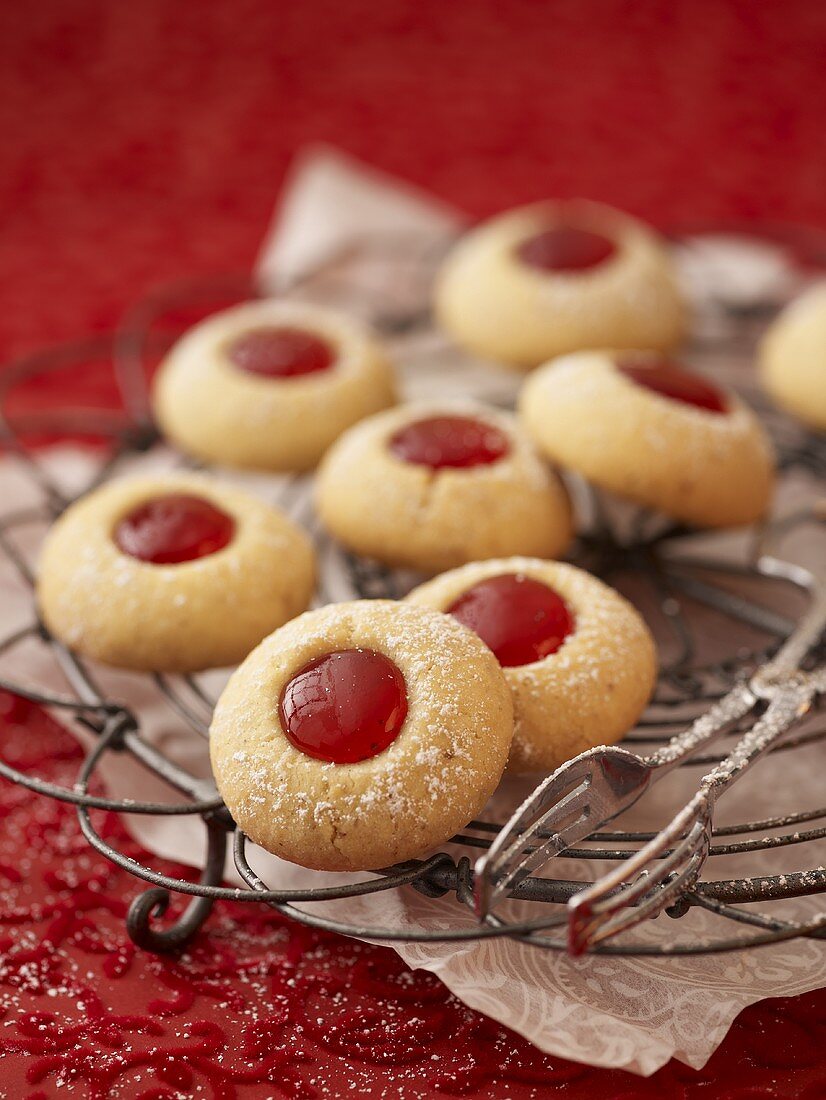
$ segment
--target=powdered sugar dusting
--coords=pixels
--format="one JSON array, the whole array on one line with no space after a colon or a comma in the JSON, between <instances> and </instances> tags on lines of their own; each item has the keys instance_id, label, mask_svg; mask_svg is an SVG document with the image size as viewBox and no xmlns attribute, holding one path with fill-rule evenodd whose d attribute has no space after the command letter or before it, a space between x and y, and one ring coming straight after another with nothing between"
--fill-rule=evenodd
<instances>
[{"instance_id":1,"label":"powdered sugar dusting","mask_svg":"<svg viewBox=\"0 0 826 1100\"><path fill-rule=\"evenodd\" d=\"M213 763L222 792L239 824L257 841L290 858L290 844L298 837L294 859L341 860L341 866L375 866L414 855L442 842L468 821L494 790L506 760L512 729L509 695L496 661L478 638L451 617L403 603L378 600L322 607L293 621L261 645L240 668L218 706L212 732ZM397 739L380 754L357 763L341 765L309 758L288 743L281 729L275 704L282 684L312 655L359 646L378 650L393 660L404 676L408 694L408 716Z\"/></svg>"}]
</instances>

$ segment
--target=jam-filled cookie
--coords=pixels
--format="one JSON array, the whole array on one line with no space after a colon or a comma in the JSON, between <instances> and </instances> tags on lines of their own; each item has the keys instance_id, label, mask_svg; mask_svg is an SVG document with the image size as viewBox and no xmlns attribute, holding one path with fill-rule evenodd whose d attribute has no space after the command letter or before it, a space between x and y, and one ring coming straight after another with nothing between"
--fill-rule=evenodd
<instances>
[{"instance_id":1,"label":"jam-filled cookie","mask_svg":"<svg viewBox=\"0 0 826 1100\"><path fill-rule=\"evenodd\" d=\"M519 431L514 417L486 407L464 404L433 406L412 404L371 417L347 432L330 450L321 466L316 487L318 512L329 531L351 550L390 565L432 573L474 560L517 553L556 557L564 551L572 538L571 510L566 490Z\"/></svg>"},{"instance_id":2,"label":"jam-filled cookie","mask_svg":"<svg viewBox=\"0 0 826 1100\"><path fill-rule=\"evenodd\" d=\"M527 380L520 395L519 408L526 431L546 455L600 487L690 525L712 528L742 525L761 519L769 506L774 482L774 449L755 415L737 396L675 362L651 352L582 352L559 358L542 367Z\"/></svg>"},{"instance_id":3,"label":"jam-filled cookie","mask_svg":"<svg viewBox=\"0 0 826 1100\"><path fill-rule=\"evenodd\" d=\"M40 561L37 591L40 613L48 629L70 648L107 664L131 669L182 672L236 664L270 631L307 608L314 590L314 553L309 538L284 515L254 497L200 475L166 475L111 482L77 501L58 519L46 537Z\"/></svg>"},{"instance_id":4,"label":"jam-filled cookie","mask_svg":"<svg viewBox=\"0 0 826 1100\"><path fill-rule=\"evenodd\" d=\"M477 354L522 368L530 368L552 357L579 349L599 347L670 349L680 341L686 328L686 315L668 256L656 233L638 221L608 206L581 201L541 203L505 212L467 234L447 258L437 281L435 305L442 326L461 344Z\"/></svg>"},{"instance_id":5,"label":"jam-filled cookie","mask_svg":"<svg viewBox=\"0 0 826 1100\"><path fill-rule=\"evenodd\" d=\"M209 463L273 471L302 471L314 467L330 444L351 424L396 402L393 372L375 336L360 322L329 309L306 304L261 300L246 303L213 315L187 332L168 353L156 376L153 400L156 419L166 436L181 449Z\"/></svg>"},{"instance_id":6,"label":"jam-filled cookie","mask_svg":"<svg viewBox=\"0 0 826 1100\"><path fill-rule=\"evenodd\" d=\"M508 769L518 772L551 771L570 758L596 745L614 743L633 727L647 703L656 680L657 660L653 639L639 614L619 593L586 572L567 564L524 558L512 558L470 564L442 575L410 592L407 600L448 613L481 636L502 666L514 700L514 734Z\"/></svg>"},{"instance_id":7,"label":"jam-filled cookie","mask_svg":"<svg viewBox=\"0 0 826 1100\"><path fill-rule=\"evenodd\" d=\"M210 752L216 783L234 819L251 839L278 856L307 867L330 870L373 870L423 855L448 840L480 811L498 784L506 762L513 728L511 696L497 662L478 637L449 617L428 609L391 601L373 600L330 605L298 617L261 643L232 676L217 705L210 733Z\"/></svg>"},{"instance_id":8,"label":"jam-filled cookie","mask_svg":"<svg viewBox=\"0 0 826 1100\"><path fill-rule=\"evenodd\" d=\"M781 406L804 422L818 429L826 430L826 284L818 284L786 308L768 330L761 345L759 361L762 381L770 396Z\"/></svg>"}]
</instances>

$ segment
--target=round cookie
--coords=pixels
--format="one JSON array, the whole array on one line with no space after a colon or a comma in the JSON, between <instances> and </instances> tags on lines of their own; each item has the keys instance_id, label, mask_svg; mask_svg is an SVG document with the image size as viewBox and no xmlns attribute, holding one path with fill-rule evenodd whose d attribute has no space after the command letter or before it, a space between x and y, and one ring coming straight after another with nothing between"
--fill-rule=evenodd
<instances>
[{"instance_id":1,"label":"round cookie","mask_svg":"<svg viewBox=\"0 0 826 1100\"><path fill-rule=\"evenodd\" d=\"M423 855L444 843L479 813L498 784L507 759L513 725L511 697L499 665L478 637L447 615L394 601L372 600L330 605L304 614L265 639L233 674L216 706L210 737L211 762L218 787L235 821L252 840L282 858L311 868L346 871L373 870Z\"/></svg>"},{"instance_id":2,"label":"round cookie","mask_svg":"<svg viewBox=\"0 0 826 1100\"><path fill-rule=\"evenodd\" d=\"M580 349L597 347L670 349L682 340L687 327L686 311L679 293L670 259L657 234L636 219L601 204L578 200L540 203L504 212L468 233L448 256L436 281L435 308L442 326L458 343L476 354L521 368L531 368L552 357Z\"/></svg>"},{"instance_id":3,"label":"round cookie","mask_svg":"<svg viewBox=\"0 0 826 1100\"><path fill-rule=\"evenodd\" d=\"M314 467L329 446L349 425L396 402L393 372L376 338L362 323L324 307L264 299L245 303L213 315L187 332L167 354L155 378L153 393L154 414L164 434L184 451L210 463L273 471L303 471Z\"/></svg>"},{"instance_id":4,"label":"round cookie","mask_svg":"<svg viewBox=\"0 0 826 1100\"><path fill-rule=\"evenodd\" d=\"M821 283L809 290L785 309L769 328L760 346L759 363L761 377L764 387L777 404L814 428L826 430L826 283Z\"/></svg>"},{"instance_id":5,"label":"round cookie","mask_svg":"<svg viewBox=\"0 0 826 1100\"><path fill-rule=\"evenodd\" d=\"M691 525L712 528L749 524L763 517L770 504L774 482L774 455L771 443L754 413L735 394L654 353L593 351L564 356L545 365L528 379L520 392L519 409L524 427L545 455L602 488Z\"/></svg>"},{"instance_id":6,"label":"round cookie","mask_svg":"<svg viewBox=\"0 0 826 1100\"><path fill-rule=\"evenodd\" d=\"M140 670L187 672L237 663L268 633L306 608L312 596L315 576L314 554L310 539L284 515L258 499L203 475L171 475L136 478L108 483L72 504L50 529L42 549L37 586L40 615L51 633L73 650L110 665Z\"/></svg>"},{"instance_id":7,"label":"round cookie","mask_svg":"<svg viewBox=\"0 0 826 1100\"><path fill-rule=\"evenodd\" d=\"M614 743L633 727L648 702L656 680L657 660L653 639L640 615L619 593L586 572L567 564L526 558L513 558L468 564L421 585L408 595L407 601L456 615L461 622L477 630L499 658L514 701L514 735L508 767L513 772L552 771L575 755L597 745Z\"/></svg>"},{"instance_id":8,"label":"round cookie","mask_svg":"<svg viewBox=\"0 0 826 1100\"><path fill-rule=\"evenodd\" d=\"M410 404L375 416L350 429L329 451L319 470L316 491L318 513L330 532L351 550L390 565L435 572L474 560L517 553L556 557L566 549L572 537L571 509L565 488L518 431L515 417L483 406L464 404Z\"/></svg>"}]
</instances>

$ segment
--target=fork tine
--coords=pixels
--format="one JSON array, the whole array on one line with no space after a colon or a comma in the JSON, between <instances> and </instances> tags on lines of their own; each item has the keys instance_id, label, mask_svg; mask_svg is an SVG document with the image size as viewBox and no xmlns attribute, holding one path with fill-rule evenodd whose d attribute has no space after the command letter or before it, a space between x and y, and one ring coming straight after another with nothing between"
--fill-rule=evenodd
<instances>
[{"instance_id":1,"label":"fork tine","mask_svg":"<svg viewBox=\"0 0 826 1100\"><path fill-rule=\"evenodd\" d=\"M487 853L478 860L475 869L475 898L477 911L482 918L488 913L491 905L511 883L510 869L518 874L519 867L518 860L519 853L541 834L548 833L539 850L553 852L553 843L558 834L557 826L569 825L572 813L581 813L582 807L580 801L586 793L590 782L590 761L583 759L589 754L581 754L565 764L540 784L518 808L496 837Z\"/></svg>"},{"instance_id":2,"label":"fork tine","mask_svg":"<svg viewBox=\"0 0 826 1100\"><path fill-rule=\"evenodd\" d=\"M708 796L705 791L700 791L680 810L666 827L626 860L571 899L571 905L580 904L580 900L595 903L611 892L624 886L629 877L635 877L645 869L653 860L658 859L662 852L681 839L691 828L696 820L704 816L704 808L708 802Z\"/></svg>"},{"instance_id":3,"label":"fork tine","mask_svg":"<svg viewBox=\"0 0 826 1100\"><path fill-rule=\"evenodd\" d=\"M477 914L480 918L486 917L495 901L529 873L615 817L635 802L645 790L655 771L661 775L704 742L720 732L754 703L754 697L748 685L742 684L680 734L651 755L642 759L626 754L648 773L643 777L633 768L621 778L614 774L605 797L600 796L602 777L598 768L607 768L606 753L624 750L608 750L604 746L586 751L565 764L543 782L520 806L484 856L476 863L474 897ZM686 828L691 815L687 808L685 817L678 816L672 824L670 833L661 834L616 873L598 882L605 892L625 886L625 876L659 855L671 838L678 838L677 826ZM582 905L592 896L585 890ZM573 790L569 789L578 779L580 784Z\"/></svg>"},{"instance_id":4,"label":"fork tine","mask_svg":"<svg viewBox=\"0 0 826 1100\"><path fill-rule=\"evenodd\" d=\"M703 850L706 831L701 821L697 821L682 840L663 858L652 869L644 868L637 877L620 889L595 901L591 898L589 907L592 913L598 916L634 905L660 885L683 864L692 859L696 853Z\"/></svg>"},{"instance_id":5,"label":"fork tine","mask_svg":"<svg viewBox=\"0 0 826 1100\"><path fill-rule=\"evenodd\" d=\"M492 846L493 858L489 857L489 863L493 870L499 869L521 850L531 843L534 839L552 839L555 833L569 823L573 814L578 814L583 804L583 799L591 784L591 777L586 775L574 786L567 790L563 786L561 795L551 808L527 826L509 833L507 845L499 845L501 834L497 837Z\"/></svg>"},{"instance_id":6,"label":"fork tine","mask_svg":"<svg viewBox=\"0 0 826 1100\"><path fill-rule=\"evenodd\" d=\"M577 756L562 766L540 784L516 810L492 843L487 859L490 864L499 863L506 850L526 844L536 829L549 828L560 801L581 787L590 775L588 762Z\"/></svg>"},{"instance_id":7,"label":"fork tine","mask_svg":"<svg viewBox=\"0 0 826 1100\"><path fill-rule=\"evenodd\" d=\"M708 796L700 791L675 817L666 828L629 859L569 901L569 948L573 954L581 954L594 944L622 929L637 924L667 907L671 895L684 887L691 875L696 876L702 866L709 843L710 812ZM672 883L662 886L665 880L675 873L677 888L672 890ZM666 856L661 855L673 844L673 850Z\"/></svg>"},{"instance_id":8,"label":"fork tine","mask_svg":"<svg viewBox=\"0 0 826 1100\"><path fill-rule=\"evenodd\" d=\"M579 955L605 941L654 917L675 902L696 880L703 865L704 855L702 851L693 850L685 867L669 881L652 890L639 905L608 910L590 922L586 929L580 930L578 939L573 938L573 934L569 925L569 949L573 955Z\"/></svg>"},{"instance_id":9,"label":"fork tine","mask_svg":"<svg viewBox=\"0 0 826 1100\"><path fill-rule=\"evenodd\" d=\"M538 846L529 848L518 858L510 860L503 871L494 877L482 876L487 887L478 892L477 899L482 900L485 906L484 913L488 912L501 897L517 885L534 870L543 865L550 859L593 831L587 800L587 786L583 783L583 790L578 796L576 805L567 816L567 824L562 825ZM477 865L476 881L481 881Z\"/></svg>"}]
</instances>

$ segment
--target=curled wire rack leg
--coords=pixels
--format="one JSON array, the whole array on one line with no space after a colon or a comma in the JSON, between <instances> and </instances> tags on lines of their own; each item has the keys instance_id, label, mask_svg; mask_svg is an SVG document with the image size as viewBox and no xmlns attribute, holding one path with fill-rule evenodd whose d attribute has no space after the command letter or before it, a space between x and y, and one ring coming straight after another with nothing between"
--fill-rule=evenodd
<instances>
[{"instance_id":1,"label":"curled wire rack leg","mask_svg":"<svg viewBox=\"0 0 826 1100\"><path fill-rule=\"evenodd\" d=\"M179 919L167 928L157 929L152 927L152 919L164 916L170 901L170 892L164 888L152 887L136 897L130 905L126 923L129 936L137 946L154 953L169 953L179 950L188 944L200 929L207 918L214 904L214 898L201 896L194 898ZM227 842L227 830L223 824L207 821L207 852L204 870L200 878L201 884L215 886L221 882L224 870Z\"/></svg>"}]
</instances>

